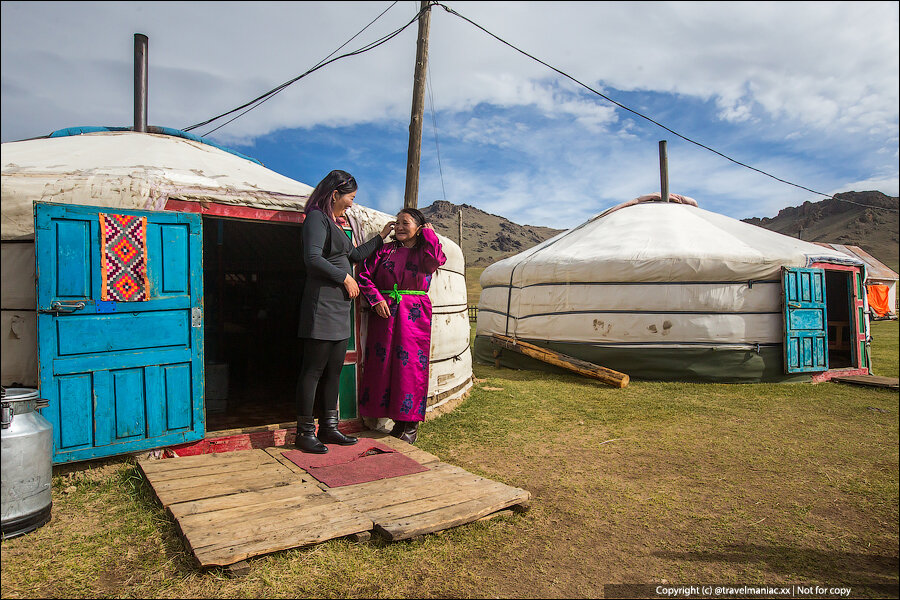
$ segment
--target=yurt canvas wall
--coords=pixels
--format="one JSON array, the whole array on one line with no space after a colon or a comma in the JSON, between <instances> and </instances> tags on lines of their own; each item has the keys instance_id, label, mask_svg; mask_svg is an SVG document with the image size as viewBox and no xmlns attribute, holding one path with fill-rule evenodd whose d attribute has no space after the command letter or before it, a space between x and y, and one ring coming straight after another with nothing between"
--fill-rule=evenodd
<instances>
[{"instance_id":1,"label":"yurt canvas wall","mask_svg":"<svg viewBox=\"0 0 900 600\"><path fill-rule=\"evenodd\" d=\"M800 380L832 368L865 369L868 365L865 324L857 324L856 307L846 301L852 295L855 303L864 302L862 263L840 253L703 210L693 200L673 195L674 202L660 203L656 194L622 204L525 252L491 265L482 274L475 347L475 359L489 364L495 361L489 336L498 333L540 345L629 374L638 379L746 382ZM816 334L801 331L790 340L800 369L788 373L785 348L786 330L807 319L815 322ZM785 319L784 289L820 295L818 305L805 304ZM501 352L500 364L543 369L543 364L508 351ZM833 339L839 330L830 327L832 316L848 326L840 328L841 339ZM835 292L825 297L826 277ZM830 357L829 369L819 367ZM802 354L809 343L812 355Z\"/></svg>"},{"instance_id":2,"label":"yurt canvas wall","mask_svg":"<svg viewBox=\"0 0 900 600\"><path fill-rule=\"evenodd\" d=\"M206 399L199 420L207 419L206 430L272 424L272 415L285 422L294 419L294 384L297 366L296 314L299 308L298 284L304 276L300 248L303 209L311 187L280 175L249 159L194 140L176 136L118 131L36 139L2 144L3 385L39 386L37 335L39 302L35 295L34 203L50 206L102 207L111 212L148 211L152 214L195 214L202 223L203 240L202 263L190 266L203 274L202 312ZM429 405L438 405L465 395L471 385L471 363L468 357L469 327L465 317L466 293L461 250L449 239L441 238L449 262L434 277L430 294L435 308ZM346 377L342 377L341 416L349 419L356 415L356 364L365 322L356 310L356 335L347 354ZM357 205L348 212L349 234L358 242L373 236L392 216ZM236 398L257 398L232 411ZM103 448L90 455L74 452L75 460L102 455ZM87 299L86 313L96 310L93 299Z\"/></svg>"}]
</instances>

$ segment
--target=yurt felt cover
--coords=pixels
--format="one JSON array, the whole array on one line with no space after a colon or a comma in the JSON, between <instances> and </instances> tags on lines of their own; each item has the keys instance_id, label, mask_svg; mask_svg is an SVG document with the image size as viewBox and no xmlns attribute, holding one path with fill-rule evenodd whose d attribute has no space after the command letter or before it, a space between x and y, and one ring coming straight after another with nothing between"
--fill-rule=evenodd
<instances>
[{"instance_id":1,"label":"yurt felt cover","mask_svg":"<svg viewBox=\"0 0 900 600\"><path fill-rule=\"evenodd\" d=\"M781 272L783 267L807 267L814 263L862 264L841 253L773 232L687 204L642 202L614 208L525 252L491 265L482 273L475 356L480 362L494 362L489 338L492 333L506 334L627 373L635 378L726 381L784 381L782 350L783 330ZM504 351L502 360L507 364L536 363Z\"/></svg>"}]
</instances>

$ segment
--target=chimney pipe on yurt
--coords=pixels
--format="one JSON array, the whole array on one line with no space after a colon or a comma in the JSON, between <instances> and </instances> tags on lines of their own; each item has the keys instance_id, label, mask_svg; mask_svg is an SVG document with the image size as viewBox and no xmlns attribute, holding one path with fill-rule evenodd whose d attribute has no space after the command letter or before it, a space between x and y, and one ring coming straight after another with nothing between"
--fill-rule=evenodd
<instances>
[{"instance_id":1,"label":"chimney pipe on yurt","mask_svg":"<svg viewBox=\"0 0 900 600\"><path fill-rule=\"evenodd\" d=\"M666 140L660 140L659 145L660 182L661 188L660 200L663 202L669 202L669 184L668 175L667 152Z\"/></svg>"},{"instance_id":2,"label":"chimney pipe on yurt","mask_svg":"<svg viewBox=\"0 0 900 600\"><path fill-rule=\"evenodd\" d=\"M134 117L133 132L147 132L148 128L147 110L148 98L148 36L135 32L134 37Z\"/></svg>"}]
</instances>

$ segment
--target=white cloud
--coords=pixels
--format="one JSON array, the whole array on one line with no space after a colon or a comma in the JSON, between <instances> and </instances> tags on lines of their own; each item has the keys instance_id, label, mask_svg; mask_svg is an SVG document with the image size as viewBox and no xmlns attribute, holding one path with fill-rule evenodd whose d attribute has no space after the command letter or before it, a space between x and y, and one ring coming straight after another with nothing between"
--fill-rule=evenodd
<instances>
[{"instance_id":1,"label":"white cloud","mask_svg":"<svg viewBox=\"0 0 900 600\"><path fill-rule=\"evenodd\" d=\"M788 179L836 190L869 185L896 194L900 55L897 2L526 2L449 2L450 6L505 39L601 91L644 100L643 91L668 100L646 110L672 128ZM788 203L816 198L698 149L679 147L671 137L509 48L439 8L432 9L429 72L442 140L447 142L444 171L448 200L473 204L523 223L571 226L609 206L659 188L656 140L669 136L672 192L696 194L702 205L740 217L772 215ZM118 2L2 2L2 140L36 136L71 125L129 125L132 117L132 35L138 31L150 36L150 124L184 127L235 107L310 68L389 6L389 2ZM415 47L415 25L373 52L339 61L304 79L214 134L226 144L248 144L272 132L291 128L340 127L370 124L405 133L409 117ZM359 47L408 22L415 14L417 3L400 3L343 51ZM403 178L392 172L370 205L389 212L402 194ZM442 198L437 179L422 178L423 197ZM347 159L363 162L379 159L362 155L347 143Z\"/></svg>"}]
</instances>

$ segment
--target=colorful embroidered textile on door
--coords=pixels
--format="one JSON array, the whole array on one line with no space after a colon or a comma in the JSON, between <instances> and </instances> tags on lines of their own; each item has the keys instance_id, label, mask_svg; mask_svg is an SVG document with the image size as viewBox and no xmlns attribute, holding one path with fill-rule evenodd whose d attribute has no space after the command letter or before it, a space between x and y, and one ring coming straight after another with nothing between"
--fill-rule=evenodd
<instances>
[{"instance_id":1,"label":"colorful embroidered textile on door","mask_svg":"<svg viewBox=\"0 0 900 600\"><path fill-rule=\"evenodd\" d=\"M145 301L149 299L149 282L146 270L146 217L99 213L102 246L101 251L101 299L107 301Z\"/></svg>"}]
</instances>

